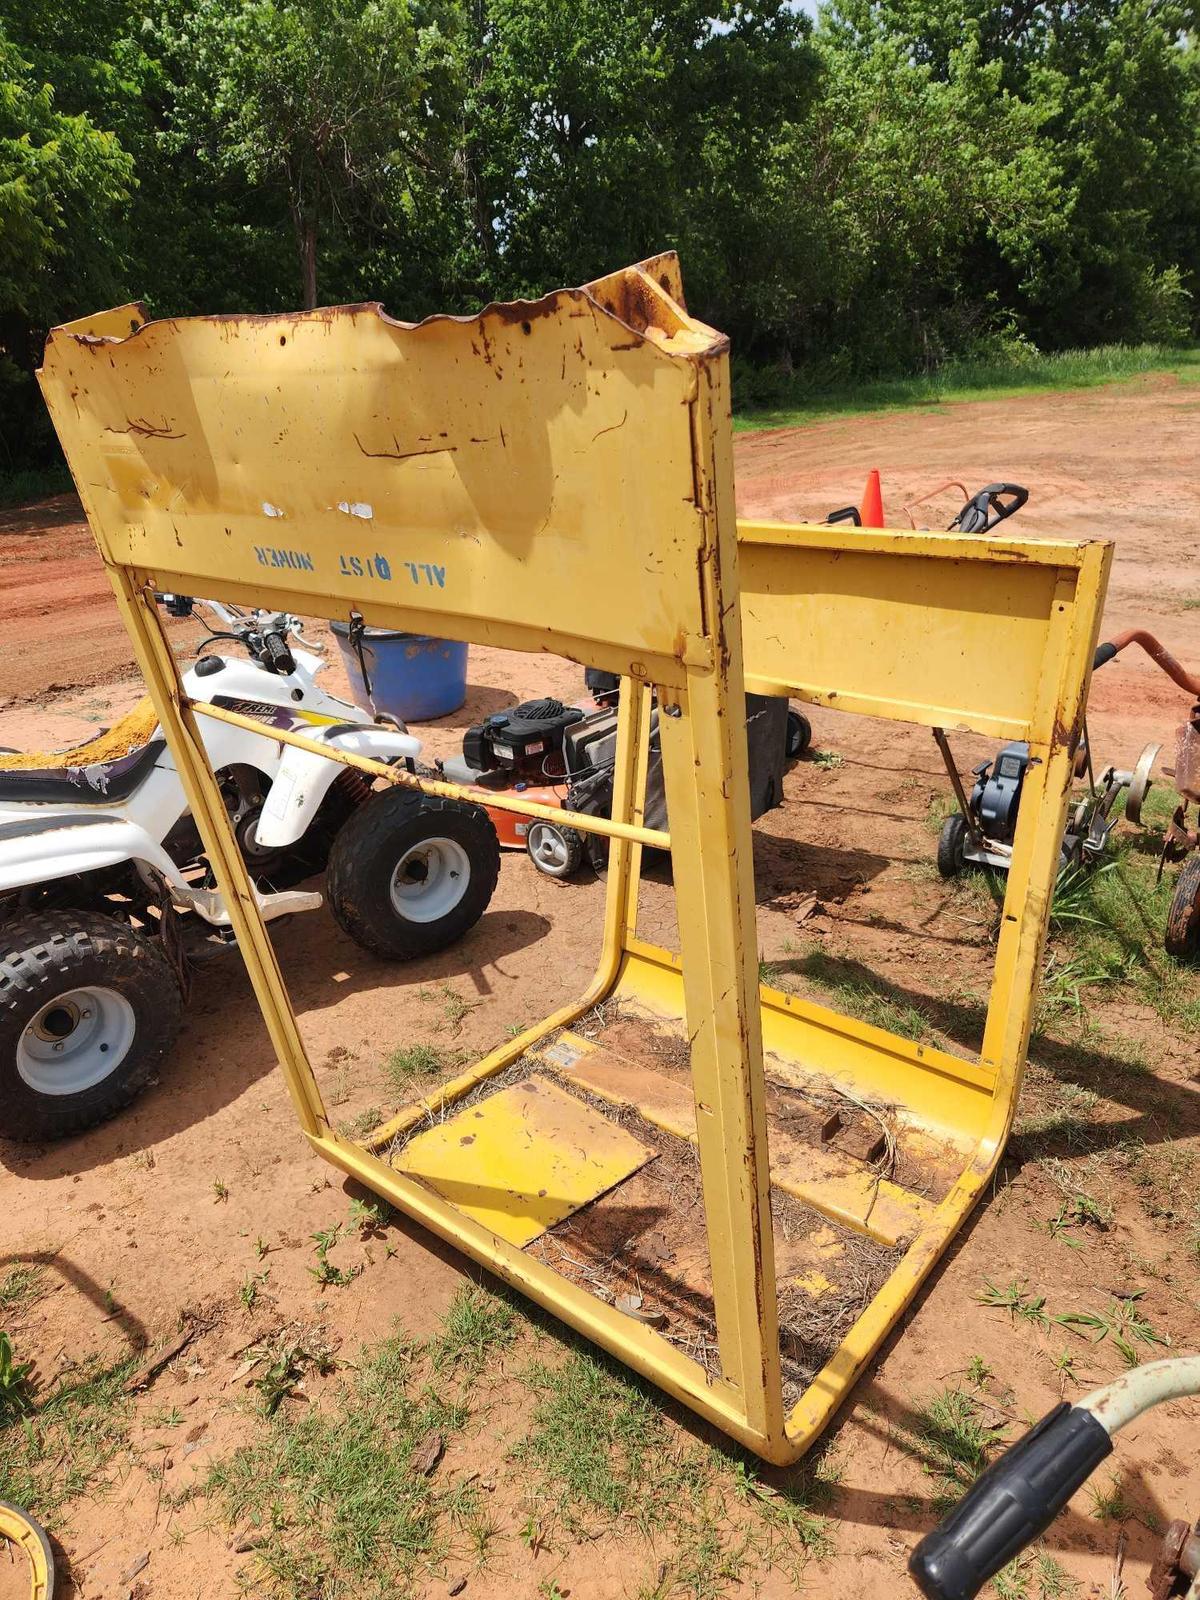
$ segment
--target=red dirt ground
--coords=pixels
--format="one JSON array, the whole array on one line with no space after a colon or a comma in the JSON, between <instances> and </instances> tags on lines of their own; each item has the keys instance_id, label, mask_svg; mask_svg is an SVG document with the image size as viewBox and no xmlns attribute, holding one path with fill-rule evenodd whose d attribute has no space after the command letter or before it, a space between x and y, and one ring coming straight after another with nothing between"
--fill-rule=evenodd
<instances>
[{"instance_id":1,"label":"red dirt ground","mask_svg":"<svg viewBox=\"0 0 1200 1600\"><path fill-rule=\"evenodd\" d=\"M47 1254L52 1291L11 1326L46 1378L93 1351L110 1359L144 1339L166 1338L184 1310L211 1310L216 1323L139 1404L138 1461L119 1472L108 1498L77 1502L57 1529L78 1596L114 1596L133 1557L150 1552L138 1595L223 1600L240 1592L228 1535L203 1501L169 1512L145 1459L170 1460L161 1484L172 1494L205 1471L249 1426L230 1378L232 1354L270 1324L322 1321L346 1355L399 1320L416 1337L433 1332L468 1268L415 1227L399 1222L351 1286L323 1294L310 1274L309 1235L346 1217L344 1186L305 1149L241 966L233 956L202 972L180 1042L160 1081L126 1115L84 1137L44 1150L0 1142L1 1264ZM1096 1115L1112 1125L1111 1163L1088 1169L1116 1207L1112 1227L1071 1248L1045 1231L1061 1198L1040 1162L1010 1162L906 1321L865 1375L831 1431L841 1482L830 1511L834 1554L806 1570L806 1593L876 1600L907 1594L906 1554L930 1522L931 1482L902 1440L914 1408L981 1356L997 1375L989 1391L998 1420L1038 1417L1060 1394L1050 1357L1068 1341L1087 1380L1117 1371L1115 1352L1021 1323L976 1302L982 1280L1026 1279L1059 1310L1137 1283L1146 1315L1182 1349L1200 1344L1196 1261L1170 1220L1152 1220L1119 1153L1129 1139L1165 1155L1200 1147L1194 1041L1127 997L1094 1008L1094 1031L1072 1056L1069 1077L1104 1089ZM856 418L737 439L738 502L744 515L811 519L859 497L867 467L880 467L888 513L945 478L1024 481L1034 493L1013 528L1030 535L1110 535L1118 544L1104 630L1148 625L1185 661L1199 662L1200 534L1200 488L1193 478L1200 393L1157 378L1113 389ZM787 780L787 802L756 825L760 949L786 976L795 939L817 944L936 1010L940 1029L970 1047L987 981L986 936L955 897L921 875L933 853L926 808L947 786L927 733L815 711L816 746L841 753L841 767L802 763ZM392 1103L378 1065L397 1044L426 1041L474 1053L582 989L595 961L603 891L593 878L558 886L510 856L490 911L463 946L399 974L363 957L323 912L292 920L275 938L312 1057L339 1119ZM0 744L26 748L73 743L131 703L141 690L91 538L70 496L0 515ZM654 1590L661 1551L627 1527L579 1545L564 1536L537 1560L518 1536L522 1483L506 1457L529 1408L511 1362L484 1405L469 1464L494 1471L501 1532L467 1596L532 1600L552 1579L578 1600L608 1600ZM1129 1593L1139 1592L1159 1525L1196 1509L1200 1472L1185 1444L1200 1404L1164 1407L1123 1437L1115 1459L1136 1514L1123 1524ZM1187 706L1147 660L1129 655L1096 676L1091 739L1102 759L1130 763L1145 740L1165 737ZM423 732L435 754L450 750L479 713L539 692L574 693L573 665L474 649L467 707ZM1085 1593L1107 1596L1119 1531L1081 1494L1046 1542ZM238 1304L259 1235L271 1242L269 1292L252 1312ZM674 911L668 885L652 881L645 894L643 930L669 942ZM204 1424L187 1455L151 1417L173 1403ZM1142 1044L1153 1071L1114 1082L1112 1050L1118 1037ZM796 1592L782 1569L756 1568L740 1591L780 1597ZM444 983L470 1008L451 1024L428 996ZM796 904L812 888L825 910L797 930ZM414 1594L445 1594L445 1578L430 1577Z\"/></svg>"}]
</instances>

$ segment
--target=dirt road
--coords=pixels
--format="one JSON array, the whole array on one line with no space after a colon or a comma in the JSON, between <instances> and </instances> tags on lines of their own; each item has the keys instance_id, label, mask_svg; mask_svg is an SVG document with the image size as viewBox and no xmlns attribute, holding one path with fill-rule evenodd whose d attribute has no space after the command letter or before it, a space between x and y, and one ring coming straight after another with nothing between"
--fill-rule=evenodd
<instances>
[{"instance_id":1,"label":"dirt road","mask_svg":"<svg viewBox=\"0 0 1200 1600\"><path fill-rule=\"evenodd\" d=\"M343 1366L398 1323L416 1339L436 1333L467 1268L416 1228L392 1222L379 1242L344 1233L334 1259L357 1272L345 1286L317 1281L311 1236L347 1219L348 1193L303 1146L242 970L233 956L201 973L181 1041L160 1082L117 1122L48 1150L0 1143L1 1263L41 1262L42 1293L6 1320L47 1381L93 1353L108 1360L175 1331L185 1311L212 1325L135 1406L129 1439L109 1466L110 1490L67 1505L55 1524L78 1594L217 1598L265 1590L251 1551L233 1551L218 1499L197 1493L211 1467L261 1429L236 1374L244 1347L289 1325L320 1329ZM920 1441L931 1398L985 1371L971 1417L1014 1437L1026 1420L1122 1366L1111 1340L1090 1343L1048 1318L1137 1290L1146 1323L1181 1349L1200 1343L1194 1228L1200 1125L1194 1033L1129 985L1090 990L1035 1049L1022 1136L998 1181L903 1328L869 1370L833 1429L827 1554L802 1567L807 1593L872 1600L905 1594L904 1561L945 1487L935 1446ZM1034 535L1108 534L1118 543L1105 629L1149 625L1186 661L1200 662L1199 488L1192 475L1200 394L1167 380L1109 390L955 406L738 437L738 507L745 515L812 519L859 496L867 467L879 466L892 523L904 502L951 476L973 489L1000 478L1029 484L1032 499L1015 526ZM989 967L991 908L931 880L929 808L946 787L927 733L816 711L816 745L841 760L801 763L788 779L786 803L755 827L760 950L780 985L830 997L818 974L835 970L897 1008L912 1008L954 1049L976 1045ZM391 1051L418 1043L472 1055L582 989L594 966L603 890L594 878L558 886L513 856L478 931L460 948L400 973L368 960L319 912L280 927L276 943L324 1090L347 1124L396 1101L383 1067ZM595 1538L555 1514L535 1471L511 1460L532 1426L528 1360L568 1360L556 1337L527 1332L470 1387L471 1419L437 1471L445 1484L482 1478L497 1529L481 1559L418 1572L412 1593L434 1597L469 1569L468 1597L568 1595L584 1600L730 1592L793 1595L796 1574L776 1546L752 1540L737 1562L721 1562L742 1536L734 1467L722 1456L730 1517L695 1581L665 1536L626 1517L593 1518ZM99 563L73 500L0 515L0 745L67 744L126 707L141 692ZM1130 1593L1138 1592L1161 1525L1196 1508L1200 1478L1186 1445L1199 1408L1191 1402L1163 1409L1120 1444L1121 1499L1100 1509L1083 1494L1046 1540L1046 1551L1084 1594L1107 1594L1120 1535ZM1092 745L1123 764L1182 715L1181 696L1143 659L1124 659L1098 674L1092 700ZM450 751L479 713L539 693L574 693L578 670L565 663L473 650L468 707L426 732L433 752ZM1020 1315L980 1303L986 1280L1047 1296L1045 1315ZM642 928L667 943L672 937L672 891L662 878L647 885ZM1074 1194L1098 1195L1104 1226L1074 1226L1059 1213ZM692 1451L697 1430L666 1406L670 1451ZM1058 1594L1044 1568L1027 1567L1009 1594ZM796 904L815 890L821 913L798 924ZM787 1494L801 1475L771 1474L772 1492ZM954 507L951 493L927 522L944 526ZM288 1594L340 1595L332 1581ZM528 1536L529 1519L545 1518L546 1543ZM336 1380L307 1380L313 1402ZM123 1584L142 1552L150 1563Z\"/></svg>"}]
</instances>

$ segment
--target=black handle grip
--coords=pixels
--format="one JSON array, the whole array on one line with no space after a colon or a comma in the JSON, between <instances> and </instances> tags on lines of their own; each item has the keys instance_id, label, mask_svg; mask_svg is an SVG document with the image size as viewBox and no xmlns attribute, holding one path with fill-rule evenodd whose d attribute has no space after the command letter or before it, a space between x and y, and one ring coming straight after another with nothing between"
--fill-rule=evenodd
<instances>
[{"instance_id":1,"label":"black handle grip","mask_svg":"<svg viewBox=\"0 0 1200 1600\"><path fill-rule=\"evenodd\" d=\"M1092 667L1093 671L1097 670L1106 663L1114 658L1118 653L1117 646L1110 642L1104 642L1097 647L1093 660Z\"/></svg>"},{"instance_id":2,"label":"black handle grip","mask_svg":"<svg viewBox=\"0 0 1200 1600\"><path fill-rule=\"evenodd\" d=\"M1029 490L1023 486L1006 482L992 485L985 492L990 493L997 513L996 521L1003 520L1022 508L1028 502Z\"/></svg>"},{"instance_id":3,"label":"black handle grip","mask_svg":"<svg viewBox=\"0 0 1200 1600\"><path fill-rule=\"evenodd\" d=\"M1113 1448L1110 1435L1089 1411L1062 1402L984 1472L951 1513L916 1547L909 1561L909 1573L927 1600L971 1600L993 1575L1042 1532Z\"/></svg>"},{"instance_id":4,"label":"black handle grip","mask_svg":"<svg viewBox=\"0 0 1200 1600\"><path fill-rule=\"evenodd\" d=\"M1029 489L1016 484L1001 482L988 485L968 500L950 525L950 529L969 534L979 534L987 531L1019 510L1029 499Z\"/></svg>"},{"instance_id":5,"label":"black handle grip","mask_svg":"<svg viewBox=\"0 0 1200 1600\"><path fill-rule=\"evenodd\" d=\"M825 525L833 525L845 522L849 522L855 526L861 526L861 514L858 506L850 505L829 513L825 519Z\"/></svg>"},{"instance_id":6,"label":"black handle grip","mask_svg":"<svg viewBox=\"0 0 1200 1600\"><path fill-rule=\"evenodd\" d=\"M295 669L294 657L281 635L275 632L268 632L263 637L263 644L272 670L281 675L290 675Z\"/></svg>"}]
</instances>

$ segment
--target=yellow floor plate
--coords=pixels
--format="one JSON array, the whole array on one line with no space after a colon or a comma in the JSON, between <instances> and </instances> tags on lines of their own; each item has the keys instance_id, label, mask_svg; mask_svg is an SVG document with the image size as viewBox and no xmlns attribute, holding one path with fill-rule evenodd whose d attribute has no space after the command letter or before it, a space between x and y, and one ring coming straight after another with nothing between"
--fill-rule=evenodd
<instances>
[{"instance_id":1,"label":"yellow floor plate","mask_svg":"<svg viewBox=\"0 0 1200 1600\"><path fill-rule=\"evenodd\" d=\"M523 1247L553 1225L607 1191L654 1158L656 1152L574 1096L544 1080L525 1080L476 1103L411 1140L393 1159L393 1166L427 1184L455 1207L514 1245Z\"/></svg>"},{"instance_id":2,"label":"yellow floor plate","mask_svg":"<svg viewBox=\"0 0 1200 1600\"><path fill-rule=\"evenodd\" d=\"M771 1180L787 1193L833 1220L890 1248L910 1241L933 1213L930 1201L873 1172L870 1168L841 1154L792 1137L777 1124L769 1129ZM614 1104L631 1106L651 1124L681 1139L696 1143L695 1107L690 1081L620 1057L618 1053L565 1030L553 1044L541 1050L541 1059L567 1081Z\"/></svg>"}]
</instances>

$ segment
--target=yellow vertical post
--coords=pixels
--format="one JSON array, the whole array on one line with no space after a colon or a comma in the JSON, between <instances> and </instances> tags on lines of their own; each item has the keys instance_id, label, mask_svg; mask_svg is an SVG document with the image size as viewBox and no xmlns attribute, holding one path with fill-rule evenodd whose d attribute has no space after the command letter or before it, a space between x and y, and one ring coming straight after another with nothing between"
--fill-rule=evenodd
<instances>
[{"instance_id":1,"label":"yellow vertical post","mask_svg":"<svg viewBox=\"0 0 1200 1600\"><path fill-rule=\"evenodd\" d=\"M631 750L632 767L630 771L628 793L629 810L624 819L638 825L644 825L649 762L650 720L652 691L649 685L628 680L622 680L622 696L636 697L638 704L638 719L633 731ZM641 870L644 857L644 849L640 842L630 842L628 850L627 878L622 891L623 915L623 945L636 936L639 907ZM614 798L614 817L617 812ZM618 788L614 782L614 796Z\"/></svg>"},{"instance_id":2,"label":"yellow vertical post","mask_svg":"<svg viewBox=\"0 0 1200 1600\"><path fill-rule=\"evenodd\" d=\"M1077 577L1064 573L1056 583L1053 606L1059 616L1071 613L1091 620L1091 625L1058 628L1045 652L1030 731L1031 762L1025 777L1004 900L994 973L980 1060L997 1069L996 1097L1009 1105L1003 1127L992 1128L987 1143L1002 1145L1011 1124L1036 1007L1042 960L1073 775L1073 761L1081 731L1111 547L1098 544L1086 547Z\"/></svg>"},{"instance_id":3,"label":"yellow vertical post","mask_svg":"<svg viewBox=\"0 0 1200 1600\"><path fill-rule=\"evenodd\" d=\"M178 769L188 805L229 913L232 927L304 1132L312 1136L328 1131L327 1117L276 957L193 713L187 708L176 665L153 601L133 584L127 569L110 566L107 570L150 695Z\"/></svg>"},{"instance_id":4,"label":"yellow vertical post","mask_svg":"<svg viewBox=\"0 0 1200 1600\"><path fill-rule=\"evenodd\" d=\"M711 668L689 669L683 696L661 695L660 720L685 1000L710 1263L722 1375L740 1390L750 1426L775 1439L783 1428L778 1319L771 1222L745 717L733 486L731 431L713 423L728 412L728 366L724 358L703 365L693 423L697 489L706 523L701 578L717 658Z\"/></svg>"},{"instance_id":5,"label":"yellow vertical post","mask_svg":"<svg viewBox=\"0 0 1200 1600\"><path fill-rule=\"evenodd\" d=\"M649 687L623 676L619 695L611 820L641 823L644 814L645 762L649 716ZM636 919L642 847L636 842L613 836L609 849L604 920L604 940L597 975L588 992L599 996L615 982L631 922Z\"/></svg>"}]
</instances>

